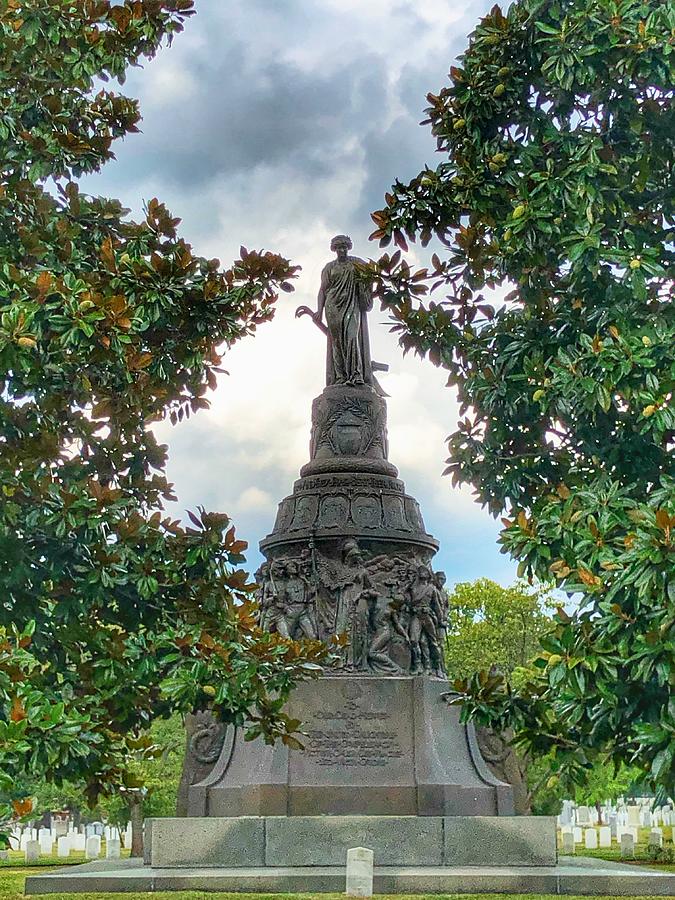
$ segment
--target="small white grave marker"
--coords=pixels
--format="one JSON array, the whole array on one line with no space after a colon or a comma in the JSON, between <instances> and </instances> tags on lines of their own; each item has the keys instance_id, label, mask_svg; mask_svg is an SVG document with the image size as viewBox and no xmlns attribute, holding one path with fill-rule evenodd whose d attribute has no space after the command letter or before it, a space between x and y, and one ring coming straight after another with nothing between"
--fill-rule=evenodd
<instances>
[{"instance_id":1,"label":"small white grave marker","mask_svg":"<svg viewBox=\"0 0 675 900\"><path fill-rule=\"evenodd\" d=\"M589 808L586 806L579 806L577 809L577 823L581 825L588 825L591 821Z\"/></svg>"},{"instance_id":2,"label":"small white grave marker","mask_svg":"<svg viewBox=\"0 0 675 900\"><path fill-rule=\"evenodd\" d=\"M62 857L68 857L70 854L71 846L71 842L69 836L60 836L57 841L57 856L61 858Z\"/></svg>"},{"instance_id":3,"label":"small white grave marker","mask_svg":"<svg viewBox=\"0 0 675 900\"><path fill-rule=\"evenodd\" d=\"M38 861L40 857L40 843L36 840L28 840L25 845L25 861L29 864Z\"/></svg>"},{"instance_id":4,"label":"small white grave marker","mask_svg":"<svg viewBox=\"0 0 675 900\"><path fill-rule=\"evenodd\" d=\"M572 855L576 853L576 848L573 831L562 831L562 843L561 852L565 855Z\"/></svg>"},{"instance_id":5,"label":"small white grave marker","mask_svg":"<svg viewBox=\"0 0 675 900\"><path fill-rule=\"evenodd\" d=\"M575 843L581 843L583 840L583 829L579 826L575 826L573 832Z\"/></svg>"},{"instance_id":6,"label":"small white grave marker","mask_svg":"<svg viewBox=\"0 0 675 900\"><path fill-rule=\"evenodd\" d=\"M598 845L598 836L595 828L589 828L585 830L585 849L597 849Z\"/></svg>"},{"instance_id":7,"label":"small white grave marker","mask_svg":"<svg viewBox=\"0 0 675 900\"><path fill-rule=\"evenodd\" d=\"M621 858L635 858L635 841L632 832L628 831L624 831L621 836L620 847L621 845Z\"/></svg>"},{"instance_id":8,"label":"small white grave marker","mask_svg":"<svg viewBox=\"0 0 675 900\"><path fill-rule=\"evenodd\" d=\"M101 839L99 835L93 835L86 839L86 846L85 855L87 859L97 859L100 857L101 847Z\"/></svg>"},{"instance_id":9,"label":"small white grave marker","mask_svg":"<svg viewBox=\"0 0 675 900\"><path fill-rule=\"evenodd\" d=\"M599 844L600 848L607 848L611 847L612 841L612 832L611 827L607 826L602 826L599 830Z\"/></svg>"},{"instance_id":10,"label":"small white grave marker","mask_svg":"<svg viewBox=\"0 0 675 900\"><path fill-rule=\"evenodd\" d=\"M663 836L662 832L660 828L655 828L651 830L649 837L649 847L654 846L660 848L663 846Z\"/></svg>"},{"instance_id":11,"label":"small white grave marker","mask_svg":"<svg viewBox=\"0 0 675 900\"><path fill-rule=\"evenodd\" d=\"M84 852L86 848L86 837L84 834L76 833L70 836L71 843L72 849L78 852Z\"/></svg>"},{"instance_id":12,"label":"small white grave marker","mask_svg":"<svg viewBox=\"0 0 675 900\"><path fill-rule=\"evenodd\" d=\"M39 840L41 853L48 856L52 855L53 844L51 832L49 831L41 831L40 833Z\"/></svg>"},{"instance_id":13,"label":"small white grave marker","mask_svg":"<svg viewBox=\"0 0 675 900\"><path fill-rule=\"evenodd\" d=\"M373 893L373 867L374 855L372 850L361 847L357 847L347 850L346 887L346 896L365 897L371 897Z\"/></svg>"},{"instance_id":14,"label":"small white grave marker","mask_svg":"<svg viewBox=\"0 0 675 900\"><path fill-rule=\"evenodd\" d=\"M640 827L641 823L641 807L636 805L629 805L627 808L627 824L632 827Z\"/></svg>"},{"instance_id":15,"label":"small white grave marker","mask_svg":"<svg viewBox=\"0 0 675 900\"><path fill-rule=\"evenodd\" d=\"M106 843L106 858L111 859L119 859L121 855L121 843L119 839L115 838L110 838Z\"/></svg>"}]
</instances>

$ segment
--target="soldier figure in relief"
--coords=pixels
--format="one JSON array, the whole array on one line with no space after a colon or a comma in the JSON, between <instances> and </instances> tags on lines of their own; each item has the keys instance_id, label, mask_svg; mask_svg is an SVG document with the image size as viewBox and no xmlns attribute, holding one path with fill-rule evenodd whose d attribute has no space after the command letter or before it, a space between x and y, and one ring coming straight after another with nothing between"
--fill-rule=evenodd
<instances>
[{"instance_id":1,"label":"soldier figure in relief","mask_svg":"<svg viewBox=\"0 0 675 900\"><path fill-rule=\"evenodd\" d=\"M443 678L444 668L441 649L438 638L438 603L437 588L432 579L432 574L426 566L418 566L417 577L410 590L410 619L408 629L411 657L411 674L429 673Z\"/></svg>"},{"instance_id":2,"label":"soldier figure in relief","mask_svg":"<svg viewBox=\"0 0 675 900\"><path fill-rule=\"evenodd\" d=\"M292 559L285 562L285 576L280 593L283 611L276 623L276 629L283 637L294 639L301 637L312 639L317 639L316 629L313 622L311 612L311 606L307 583L301 575L298 563Z\"/></svg>"},{"instance_id":3,"label":"soldier figure in relief","mask_svg":"<svg viewBox=\"0 0 675 900\"><path fill-rule=\"evenodd\" d=\"M258 593L258 600L260 607L260 623L262 628L271 632L280 632L279 623L283 620L284 610L283 600L280 593L280 589L283 585L285 573L285 567L282 561L277 560L262 564L257 574L258 582L261 586Z\"/></svg>"}]
</instances>

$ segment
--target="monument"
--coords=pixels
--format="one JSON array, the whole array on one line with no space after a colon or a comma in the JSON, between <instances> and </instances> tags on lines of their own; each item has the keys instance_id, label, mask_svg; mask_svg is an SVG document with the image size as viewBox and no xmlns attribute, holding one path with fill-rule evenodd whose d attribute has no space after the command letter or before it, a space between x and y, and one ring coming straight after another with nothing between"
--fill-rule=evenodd
<instances>
[{"instance_id":1,"label":"monument","mask_svg":"<svg viewBox=\"0 0 675 900\"><path fill-rule=\"evenodd\" d=\"M400 815L512 815L512 790L493 776L481 757L472 728L460 724L458 708L449 705L443 653L447 610L444 573L432 569L438 542L427 533L417 501L407 492L388 456L386 401L375 372L387 368L371 360L367 315L373 303L371 285L364 277L347 236L337 235L330 246L337 256L323 268L316 312L300 306L297 316L309 315L327 337L326 387L313 404L309 459L290 495L281 501L273 530L259 545L266 559L257 574L261 626L289 638L318 638L339 643L339 663L319 679L299 686L289 702L290 713L302 722L304 751L244 741L241 733L226 733L207 722L192 735L194 769L210 758L213 770L188 790L188 816Z\"/></svg>"},{"instance_id":2,"label":"monument","mask_svg":"<svg viewBox=\"0 0 675 900\"><path fill-rule=\"evenodd\" d=\"M327 335L327 386L313 404L310 457L290 495L281 502L273 530L260 544L266 560L258 572L260 625L287 637L339 638L339 665L297 688L289 702L290 714L302 721L304 750L244 741L240 732L217 723L203 710L190 719L188 757L182 793L188 816L145 820L146 859L98 862L27 878L26 893L164 890L283 892L343 892L348 851L373 861L376 893L506 893L674 894L675 876L594 860L593 867L557 862L555 817L513 816L513 790L493 776L481 756L472 727L461 724L445 677L443 654L445 619L444 576L432 567L438 544L426 531L417 502L408 493L388 457L385 400L369 352L367 314L373 300L344 235L332 241L337 258L324 268L316 313L301 307Z\"/></svg>"}]
</instances>

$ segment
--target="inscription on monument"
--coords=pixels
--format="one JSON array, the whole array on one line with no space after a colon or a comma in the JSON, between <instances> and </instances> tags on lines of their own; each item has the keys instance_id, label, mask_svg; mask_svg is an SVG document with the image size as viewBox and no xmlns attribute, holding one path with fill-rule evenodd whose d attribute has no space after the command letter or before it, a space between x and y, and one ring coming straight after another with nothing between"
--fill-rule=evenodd
<instances>
[{"instance_id":1,"label":"inscription on monument","mask_svg":"<svg viewBox=\"0 0 675 900\"><path fill-rule=\"evenodd\" d=\"M403 756L397 733L387 727L390 717L389 712L362 710L356 700L347 700L343 707L337 710L323 710L316 713L308 723L308 738L305 753L314 763L321 766L376 767L386 766L389 761Z\"/></svg>"}]
</instances>

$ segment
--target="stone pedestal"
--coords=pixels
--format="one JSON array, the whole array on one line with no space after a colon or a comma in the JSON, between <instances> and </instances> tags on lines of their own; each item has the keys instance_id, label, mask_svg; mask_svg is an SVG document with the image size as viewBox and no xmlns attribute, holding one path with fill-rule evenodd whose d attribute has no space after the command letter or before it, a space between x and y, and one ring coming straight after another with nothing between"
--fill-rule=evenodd
<instances>
[{"instance_id":1,"label":"stone pedestal","mask_svg":"<svg viewBox=\"0 0 675 900\"><path fill-rule=\"evenodd\" d=\"M439 544L426 530L418 504L407 492L388 456L385 400L372 385L329 384L313 404L310 455L290 496L281 501L273 530L259 545L267 560L256 574L261 627L287 638L341 639L339 665L319 679L300 686L289 699L288 713L302 723L304 751L244 741L242 734L231 729L226 734L207 718L193 725L186 767L188 817L286 816L507 816L513 813L513 789L493 776L480 755L473 728L460 724L460 709L447 703L449 686L445 678L444 651L447 604L443 573L432 571L432 561Z\"/></svg>"},{"instance_id":2,"label":"stone pedestal","mask_svg":"<svg viewBox=\"0 0 675 900\"><path fill-rule=\"evenodd\" d=\"M305 751L290 750L280 744L270 747L260 741L244 742L239 733L228 734L219 760L208 777L188 790L188 816L316 816L333 815L492 816L513 814L512 788L500 782L488 770L479 753L472 727L459 723L459 708L447 705L448 683L442 680L423 677L389 677L330 675L301 685L290 698L289 714L303 722Z\"/></svg>"}]
</instances>

